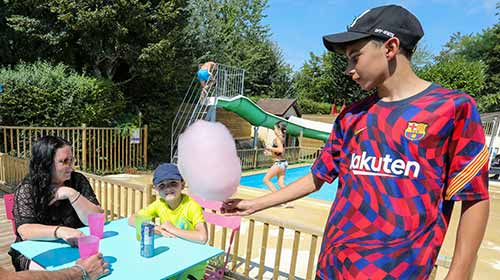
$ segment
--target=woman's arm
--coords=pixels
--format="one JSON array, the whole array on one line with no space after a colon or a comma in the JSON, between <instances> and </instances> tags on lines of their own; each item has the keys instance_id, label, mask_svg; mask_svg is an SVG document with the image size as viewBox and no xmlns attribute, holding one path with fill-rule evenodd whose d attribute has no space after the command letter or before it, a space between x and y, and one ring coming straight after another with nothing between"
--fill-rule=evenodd
<instances>
[{"instance_id":1,"label":"woman's arm","mask_svg":"<svg viewBox=\"0 0 500 280\"><path fill-rule=\"evenodd\" d=\"M23 240L54 240L59 238L56 235L56 228L59 232L58 226L52 226L40 224L23 224L18 227L17 231Z\"/></svg>"},{"instance_id":2,"label":"woman's arm","mask_svg":"<svg viewBox=\"0 0 500 280\"><path fill-rule=\"evenodd\" d=\"M166 222L160 226L160 233L168 237L174 237L174 236L178 237L203 244L207 242L208 236L206 223L198 223L194 230L185 230L177 228L170 222Z\"/></svg>"},{"instance_id":3,"label":"woman's arm","mask_svg":"<svg viewBox=\"0 0 500 280\"><path fill-rule=\"evenodd\" d=\"M69 201L73 202L72 203L72 206L76 212L80 220L86 225L88 225L88 221L87 219L89 214L94 213L103 213L104 211L100 206L96 205L87 199L86 197L75 191L77 193L78 193L74 199Z\"/></svg>"},{"instance_id":4,"label":"woman's arm","mask_svg":"<svg viewBox=\"0 0 500 280\"><path fill-rule=\"evenodd\" d=\"M38 224L22 224L17 229L19 234L23 240L48 240L63 239L72 246L76 245L78 237L85 236L82 232L77 229L72 228L63 226L57 226Z\"/></svg>"},{"instance_id":5,"label":"woman's arm","mask_svg":"<svg viewBox=\"0 0 500 280\"><path fill-rule=\"evenodd\" d=\"M59 187L55 193L53 198L49 205L57 201L57 200L61 200L68 199L83 224L88 225L87 219L89 214L94 213L102 213L104 212L102 208L88 200L83 194L72 188L68 187Z\"/></svg>"}]
</instances>

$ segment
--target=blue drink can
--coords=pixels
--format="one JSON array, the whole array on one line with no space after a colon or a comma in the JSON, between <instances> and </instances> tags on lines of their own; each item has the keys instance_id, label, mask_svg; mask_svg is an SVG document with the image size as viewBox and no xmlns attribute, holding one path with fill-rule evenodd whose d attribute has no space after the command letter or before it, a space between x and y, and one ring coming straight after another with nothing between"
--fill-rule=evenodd
<instances>
[{"instance_id":1,"label":"blue drink can","mask_svg":"<svg viewBox=\"0 0 500 280\"><path fill-rule=\"evenodd\" d=\"M154 224L151 222L143 222L141 226L141 244L140 242L141 248L141 256L144 257L149 258L154 256Z\"/></svg>"}]
</instances>

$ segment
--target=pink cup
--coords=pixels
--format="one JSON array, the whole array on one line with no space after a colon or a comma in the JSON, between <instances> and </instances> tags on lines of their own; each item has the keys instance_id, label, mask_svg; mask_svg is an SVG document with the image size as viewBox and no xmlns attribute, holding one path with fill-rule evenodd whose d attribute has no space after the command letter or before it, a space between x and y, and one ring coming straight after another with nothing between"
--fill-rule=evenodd
<instances>
[{"instance_id":1,"label":"pink cup","mask_svg":"<svg viewBox=\"0 0 500 280\"><path fill-rule=\"evenodd\" d=\"M90 235L93 235L101 239L103 238L103 230L105 218L104 213L93 213L88 215L88 222L90 230Z\"/></svg>"},{"instance_id":2,"label":"pink cup","mask_svg":"<svg viewBox=\"0 0 500 280\"><path fill-rule=\"evenodd\" d=\"M95 236L91 235L89 236L85 236L78 238L78 244L80 256L81 259L87 258L98 253L99 249L99 243L100 239Z\"/></svg>"}]
</instances>

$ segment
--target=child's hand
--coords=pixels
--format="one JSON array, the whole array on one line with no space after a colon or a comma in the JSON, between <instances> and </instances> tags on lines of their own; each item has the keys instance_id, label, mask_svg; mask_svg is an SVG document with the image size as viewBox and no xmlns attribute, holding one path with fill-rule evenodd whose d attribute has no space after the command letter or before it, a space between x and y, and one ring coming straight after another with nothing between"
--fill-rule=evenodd
<instances>
[{"instance_id":1,"label":"child's hand","mask_svg":"<svg viewBox=\"0 0 500 280\"><path fill-rule=\"evenodd\" d=\"M166 222L160 226L159 231L160 229L160 234L167 237L173 237L177 236L172 232L174 232L176 228L175 227L171 222L168 221Z\"/></svg>"}]
</instances>

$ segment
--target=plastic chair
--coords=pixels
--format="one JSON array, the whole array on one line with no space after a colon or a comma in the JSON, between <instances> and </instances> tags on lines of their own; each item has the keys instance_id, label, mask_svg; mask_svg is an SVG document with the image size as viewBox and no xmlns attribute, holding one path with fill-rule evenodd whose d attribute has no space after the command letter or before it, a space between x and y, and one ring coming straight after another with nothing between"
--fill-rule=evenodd
<instances>
[{"instance_id":1,"label":"plastic chair","mask_svg":"<svg viewBox=\"0 0 500 280\"><path fill-rule=\"evenodd\" d=\"M11 221L13 233L15 236L16 229L14 217L12 212L14 204L14 194L4 194L3 198L4 200L5 211L6 213L7 219Z\"/></svg>"},{"instance_id":2,"label":"plastic chair","mask_svg":"<svg viewBox=\"0 0 500 280\"><path fill-rule=\"evenodd\" d=\"M205 275L204 280L218 280L223 279L224 274L228 263L232 245L234 240L235 233L240 229L241 221L241 217L237 216L226 216L216 213L212 212L211 210L219 211L223 202L207 200L192 194L189 195L196 201L204 208L204 212L203 212L206 222L212 224L223 227L228 228L232 230L228 248L225 254L224 265L220 268L218 268L214 271L207 271Z\"/></svg>"}]
</instances>

